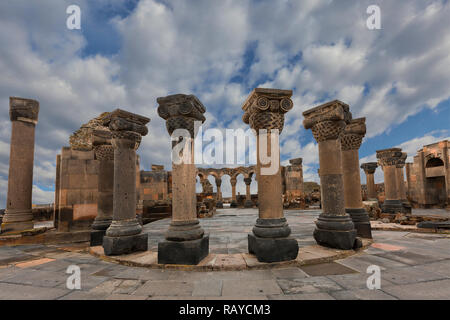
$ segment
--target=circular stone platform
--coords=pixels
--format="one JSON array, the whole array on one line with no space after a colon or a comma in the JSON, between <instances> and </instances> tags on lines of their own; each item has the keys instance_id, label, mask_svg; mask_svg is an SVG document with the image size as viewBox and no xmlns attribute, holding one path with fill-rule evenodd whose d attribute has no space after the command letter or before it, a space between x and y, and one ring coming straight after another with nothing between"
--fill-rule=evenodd
<instances>
[{"instance_id":1,"label":"circular stone platform","mask_svg":"<svg viewBox=\"0 0 450 320\"><path fill-rule=\"evenodd\" d=\"M149 242L148 251L118 256L105 256L101 246L90 248L90 253L107 261L120 263L125 265L155 268L163 268L197 270L209 271L214 270L231 270L260 269L291 265L305 265L329 262L347 257L357 252L353 250L339 250L327 248L317 245L312 235L315 226L314 222L320 214L320 210L285 210L285 214L292 231L291 236L299 242L299 253L296 259L291 261L272 263L264 263L258 262L255 256L248 254L247 235L251 232L258 215L257 209L218 209L214 217L199 219L205 233L209 233L210 239L209 255L197 265L193 266L181 265L162 265L157 263L157 247L159 242L164 240L164 235L170 223L170 219L165 219L144 225L143 231L149 235ZM371 242L364 240L362 249L366 248Z\"/></svg>"}]
</instances>

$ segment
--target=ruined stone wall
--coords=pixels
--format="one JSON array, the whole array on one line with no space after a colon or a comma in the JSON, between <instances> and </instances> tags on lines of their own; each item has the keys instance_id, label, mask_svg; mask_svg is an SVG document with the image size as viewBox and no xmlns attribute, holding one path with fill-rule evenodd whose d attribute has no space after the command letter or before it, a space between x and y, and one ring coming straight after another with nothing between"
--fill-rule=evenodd
<instances>
[{"instance_id":1,"label":"ruined stone wall","mask_svg":"<svg viewBox=\"0 0 450 320\"><path fill-rule=\"evenodd\" d=\"M93 150L74 150L69 147L63 147L61 153L60 158L59 171L56 175L55 218L55 225L60 232L67 232L82 229L87 229L95 218L97 213L98 175L99 164L95 157Z\"/></svg>"},{"instance_id":2,"label":"ruined stone wall","mask_svg":"<svg viewBox=\"0 0 450 320\"><path fill-rule=\"evenodd\" d=\"M290 160L290 165L286 166L284 172L284 177L286 188L285 186L285 191L286 199L289 201L303 196L303 180L302 159L300 158L298 159L294 159Z\"/></svg>"},{"instance_id":3,"label":"ruined stone wall","mask_svg":"<svg viewBox=\"0 0 450 320\"><path fill-rule=\"evenodd\" d=\"M155 201L162 200L169 200L169 172L159 168L157 170L147 171L140 171L140 190L139 188L140 199L144 201L151 200ZM157 167L152 167L153 170Z\"/></svg>"},{"instance_id":4,"label":"ruined stone wall","mask_svg":"<svg viewBox=\"0 0 450 320\"><path fill-rule=\"evenodd\" d=\"M427 145L420 149L414 157L413 162L406 165L407 191L409 200L414 207L430 208L433 207L448 207L450 204L450 144L448 140L444 140L433 144Z\"/></svg>"}]
</instances>

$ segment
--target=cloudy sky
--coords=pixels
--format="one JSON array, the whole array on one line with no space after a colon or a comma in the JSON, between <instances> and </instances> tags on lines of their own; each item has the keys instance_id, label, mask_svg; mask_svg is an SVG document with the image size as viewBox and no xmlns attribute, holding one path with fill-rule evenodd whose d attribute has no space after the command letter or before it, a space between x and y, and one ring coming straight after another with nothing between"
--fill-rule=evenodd
<instances>
[{"instance_id":1,"label":"cloudy sky","mask_svg":"<svg viewBox=\"0 0 450 320\"><path fill-rule=\"evenodd\" d=\"M138 151L141 157L141 167L148 170L152 163L170 166L170 144L163 120L156 115L156 97L177 93L195 94L207 108L205 127L214 128L246 128L241 119L241 105L253 87L269 87L293 90L294 109L286 115L286 125L281 137L282 162L298 156L304 158L304 180L317 181L318 151L310 131L304 130L302 112L321 103L338 98L349 104L354 117L366 117L368 132L359 153L362 161L375 160L375 150L401 145L411 158L420 147L449 137L450 99L450 7L449 1L409 0L370 1L322 0L235 0L158 0L94 0L3 0L0 4L0 206L4 207L6 200L9 156L10 124L8 113L9 96L15 96L37 99L40 103L39 121L36 132L33 203L52 203L54 195L55 159L62 146L67 146L70 134L93 117L118 107L150 117L149 135L145 137ZM68 30L66 8L73 3L81 8L81 30ZM374 4L381 8L381 30L369 30L366 25L368 6ZM229 183L224 182L225 196L229 195ZM240 180L237 190L244 193L244 184ZM377 170L377 181L382 180L381 170Z\"/></svg>"}]
</instances>

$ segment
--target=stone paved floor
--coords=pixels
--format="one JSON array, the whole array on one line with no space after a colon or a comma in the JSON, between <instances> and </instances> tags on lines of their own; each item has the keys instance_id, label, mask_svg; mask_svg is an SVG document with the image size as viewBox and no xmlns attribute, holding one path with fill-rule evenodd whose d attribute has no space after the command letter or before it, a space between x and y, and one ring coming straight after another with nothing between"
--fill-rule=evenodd
<instances>
[{"instance_id":1,"label":"stone paved floor","mask_svg":"<svg viewBox=\"0 0 450 320\"><path fill-rule=\"evenodd\" d=\"M210 218L201 219L201 224L206 233L210 234L210 253L231 254L248 252L247 243L247 234L251 232L257 218L257 209L218 209L216 215ZM285 214L292 231L292 236L298 240L300 247L316 243L312 236L315 221L320 212L319 210L285 210ZM164 233L167 229L170 223L170 219L163 219L144 226L144 232L149 233L149 250L157 251L157 244L164 239Z\"/></svg>"},{"instance_id":2,"label":"stone paved floor","mask_svg":"<svg viewBox=\"0 0 450 320\"><path fill-rule=\"evenodd\" d=\"M13 247L0 247L0 299L208 299L419 299L450 299L450 239L447 235L383 231L374 231L375 244L360 254L330 263L301 267L264 270L199 272L149 269L119 265L102 261L82 251L84 247L74 252L75 245L67 252L67 246L24 245ZM242 250L245 236L240 231L247 232L254 222L257 210L234 210L238 215L225 217L228 211L211 219L203 219L202 224L210 233L214 231L216 240L212 242L213 250ZM287 217L295 235L299 237L300 243L310 243L315 212L287 211ZM66 270L71 264L81 267L81 290L69 290L66 286L67 277ZM366 288L367 268L372 264L381 268L381 290L370 290ZM151 228L158 226L167 226L167 222L160 221ZM235 243L239 243L238 247L229 247ZM222 222L227 222L228 228Z\"/></svg>"}]
</instances>

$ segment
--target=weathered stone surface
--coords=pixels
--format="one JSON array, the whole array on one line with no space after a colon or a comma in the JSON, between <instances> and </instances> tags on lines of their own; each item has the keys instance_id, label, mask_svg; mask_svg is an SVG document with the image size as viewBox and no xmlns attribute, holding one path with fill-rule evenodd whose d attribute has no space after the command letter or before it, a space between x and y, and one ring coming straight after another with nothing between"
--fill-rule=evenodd
<instances>
[{"instance_id":1,"label":"weathered stone surface","mask_svg":"<svg viewBox=\"0 0 450 320\"><path fill-rule=\"evenodd\" d=\"M264 238L258 237L253 234L248 234L248 247L249 253L254 254L260 262L272 262L287 261L296 259L299 249L298 244L296 239L288 237L278 238Z\"/></svg>"},{"instance_id":2,"label":"weathered stone surface","mask_svg":"<svg viewBox=\"0 0 450 320\"><path fill-rule=\"evenodd\" d=\"M196 265L209 254L209 235L206 235L198 239L182 241L169 241L169 240L158 243L158 264L173 264L192 265Z\"/></svg>"},{"instance_id":3,"label":"weathered stone surface","mask_svg":"<svg viewBox=\"0 0 450 320\"><path fill-rule=\"evenodd\" d=\"M136 235L114 237L106 236L103 237L103 245L104 251L106 255L120 255L127 254L138 251L146 251L148 247L148 235L141 233Z\"/></svg>"}]
</instances>

